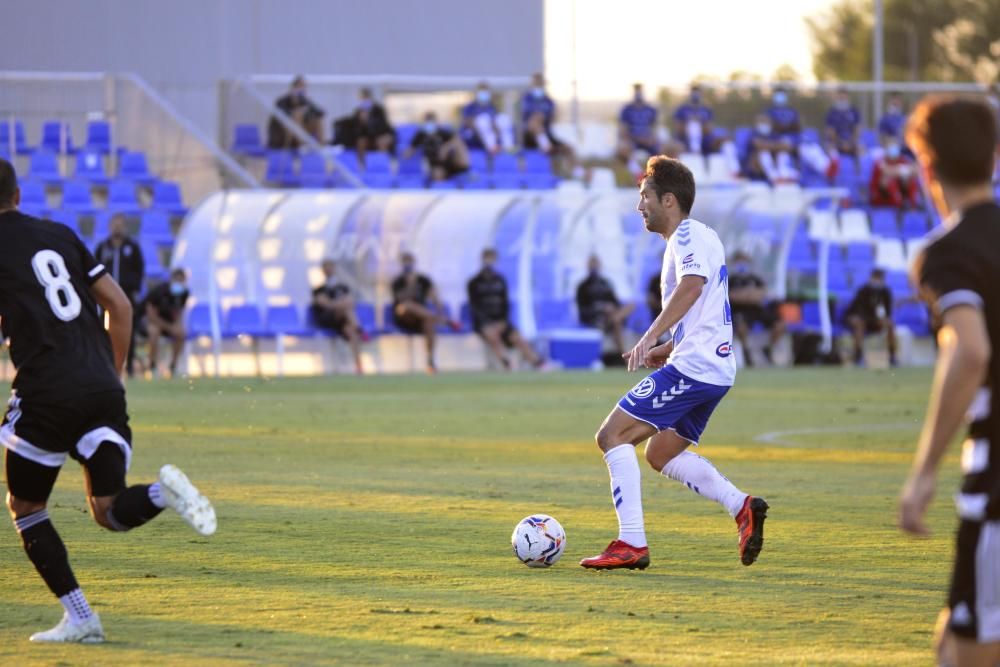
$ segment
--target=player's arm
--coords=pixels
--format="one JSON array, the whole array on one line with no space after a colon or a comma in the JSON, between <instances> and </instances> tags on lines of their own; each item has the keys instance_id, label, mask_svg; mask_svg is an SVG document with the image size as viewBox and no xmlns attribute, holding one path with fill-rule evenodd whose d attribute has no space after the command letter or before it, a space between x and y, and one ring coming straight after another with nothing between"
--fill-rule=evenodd
<instances>
[{"instance_id":1,"label":"player's arm","mask_svg":"<svg viewBox=\"0 0 1000 667\"><path fill-rule=\"evenodd\" d=\"M991 355L991 347L984 317L980 309L970 305L959 305L946 310L943 316L943 324L938 334L939 352L927 415L920 437L914 463L902 494L899 519L900 527L905 531L920 535L929 533L923 517L935 491L937 471L941 460L950 442L963 423L966 413L983 381Z\"/></svg>"},{"instance_id":2,"label":"player's arm","mask_svg":"<svg viewBox=\"0 0 1000 667\"><path fill-rule=\"evenodd\" d=\"M120 373L124 366L127 356L130 343L132 323L132 306L126 295L110 275L105 274L90 286L91 293L97 302L108 314L109 321L108 332L114 356L116 372Z\"/></svg>"},{"instance_id":3,"label":"player's arm","mask_svg":"<svg viewBox=\"0 0 1000 667\"><path fill-rule=\"evenodd\" d=\"M706 281L705 277L694 274L683 275L675 290L671 294L660 314L653 322L634 348L623 356L627 359L629 372L636 370L644 363L649 352L655 347L659 338L667 332L680 321L701 295Z\"/></svg>"}]
</instances>

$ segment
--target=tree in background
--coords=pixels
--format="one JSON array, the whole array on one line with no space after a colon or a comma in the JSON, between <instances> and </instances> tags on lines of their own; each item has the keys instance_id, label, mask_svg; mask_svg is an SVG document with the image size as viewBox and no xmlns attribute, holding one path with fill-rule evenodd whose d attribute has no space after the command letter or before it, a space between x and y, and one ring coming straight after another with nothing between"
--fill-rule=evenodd
<instances>
[{"instance_id":1,"label":"tree in background","mask_svg":"<svg viewBox=\"0 0 1000 667\"><path fill-rule=\"evenodd\" d=\"M997 81L1000 70L1000 3L995 0L884 0L885 80L938 81L976 81L986 84ZM874 0L840 0L828 10L805 20L813 42L814 74L821 80L866 80L871 79Z\"/></svg>"}]
</instances>

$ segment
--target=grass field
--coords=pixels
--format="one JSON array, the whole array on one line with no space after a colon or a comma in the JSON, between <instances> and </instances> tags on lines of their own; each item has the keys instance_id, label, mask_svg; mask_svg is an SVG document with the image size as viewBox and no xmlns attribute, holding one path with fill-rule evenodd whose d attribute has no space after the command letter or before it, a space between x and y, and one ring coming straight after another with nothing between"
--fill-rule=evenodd
<instances>
[{"instance_id":1,"label":"grass field","mask_svg":"<svg viewBox=\"0 0 1000 667\"><path fill-rule=\"evenodd\" d=\"M102 617L109 641L101 647L34 646L26 636L56 623L62 611L31 568L12 527L0 532L0 664L221 664L620 665L932 664L929 633L949 579L953 516L949 496L957 478L955 454L950 456L931 518L933 539L904 538L894 527L895 499L909 461L925 403L929 370L888 372L846 370L746 371L714 417L699 449L739 486L771 503L764 552L750 569L738 564L735 525L720 507L645 469L643 490L653 566L643 572L582 570L575 562L602 549L617 533L606 472L591 436L613 402L639 378L619 373L476 375L132 383L129 400L137 447L131 481L150 481L161 463L178 463L215 502L221 526L213 538L199 538L172 515L125 536L101 531L86 515L79 470L69 463L49 504L84 590ZM532 512L552 513L569 532L563 560L549 570L528 570L510 554L509 535L517 520Z\"/></svg>"}]
</instances>

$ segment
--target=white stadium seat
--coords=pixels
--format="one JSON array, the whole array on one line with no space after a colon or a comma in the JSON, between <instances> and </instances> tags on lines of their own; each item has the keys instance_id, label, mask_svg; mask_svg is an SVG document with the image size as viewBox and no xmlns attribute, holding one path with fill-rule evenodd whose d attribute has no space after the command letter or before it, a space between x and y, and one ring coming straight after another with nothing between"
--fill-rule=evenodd
<instances>
[{"instance_id":1,"label":"white stadium seat","mask_svg":"<svg viewBox=\"0 0 1000 667\"><path fill-rule=\"evenodd\" d=\"M708 182L715 183L724 183L734 181L734 177L730 172L725 155L718 154L712 154L707 157L707 170Z\"/></svg>"},{"instance_id":2,"label":"white stadium seat","mask_svg":"<svg viewBox=\"0 0 1000 667\"><path fill-rule=\"evenodd\" d=\"M906 243L906 258L907 264L912 264L920 252L928 243L928 239L925 237L920 237L907 240Z\"/></svg>"},{"instance_id":3,"label":"white stadium seat","mask_svg":"<svg viewBox=\"0 0 1000 667\"><path fill-rule=\"evenodd\" d=\"M822 210L810 209L807 214L808 230L809 237L814 240L819 240L824 238L836 241L840 236L836 217L832 211L826 210Z\"/></svg>"},{"instance_id":4,"label":"white stadium seat","mask_svg":"<svg viewBox=\"0 0 1000 667\"><path fill-rule=\"evenodd\" d=\"M871 239L871 233L867 213L861 209L847 209L840 212L840 236L841 240L846 242L855 241L867 241Z\"/></svg>"},{"instance_id":5,"label":"white stadium seat","mask_svg":"<svg viewBox=\"0 0 1000 667\"><path fill-rule=\"evenodd\" d=\"M902 240L896 239L879 239L876 245L876 266L892 271L904 271L907 266Z\"/></svg>"},{"instance_id":6,"label":"white stadium seat","mask_svg":"<svg viewBox=\"0 0 1000 667\"><path fill-rule=\"evenodd\" d=\"M708 174L704 157L698 153L682 153L679 157L680 161L686 165L691 171L694 177L695 183L704 182L708 181Z\"/></svg>"}]
</instances>

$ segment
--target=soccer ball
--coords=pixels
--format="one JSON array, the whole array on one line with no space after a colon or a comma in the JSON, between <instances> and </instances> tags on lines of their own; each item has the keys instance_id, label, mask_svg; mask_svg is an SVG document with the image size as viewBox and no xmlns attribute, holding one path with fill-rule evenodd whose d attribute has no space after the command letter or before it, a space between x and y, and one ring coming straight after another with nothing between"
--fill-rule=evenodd
<instances>
[{"instance_id":1,"label":"soccer ball","mask_svg":"<svg viewBox=\"0 0 1000 667\"><path fill-rule=\"evenodd\" d=\"M551 566L559 560L566 546L566 533L558 521L550 516L542 514L535 514L524 518L516 525L511 538L514 555L523 563L529 567L542 568Z\"/></svg>"}]
</instances>

